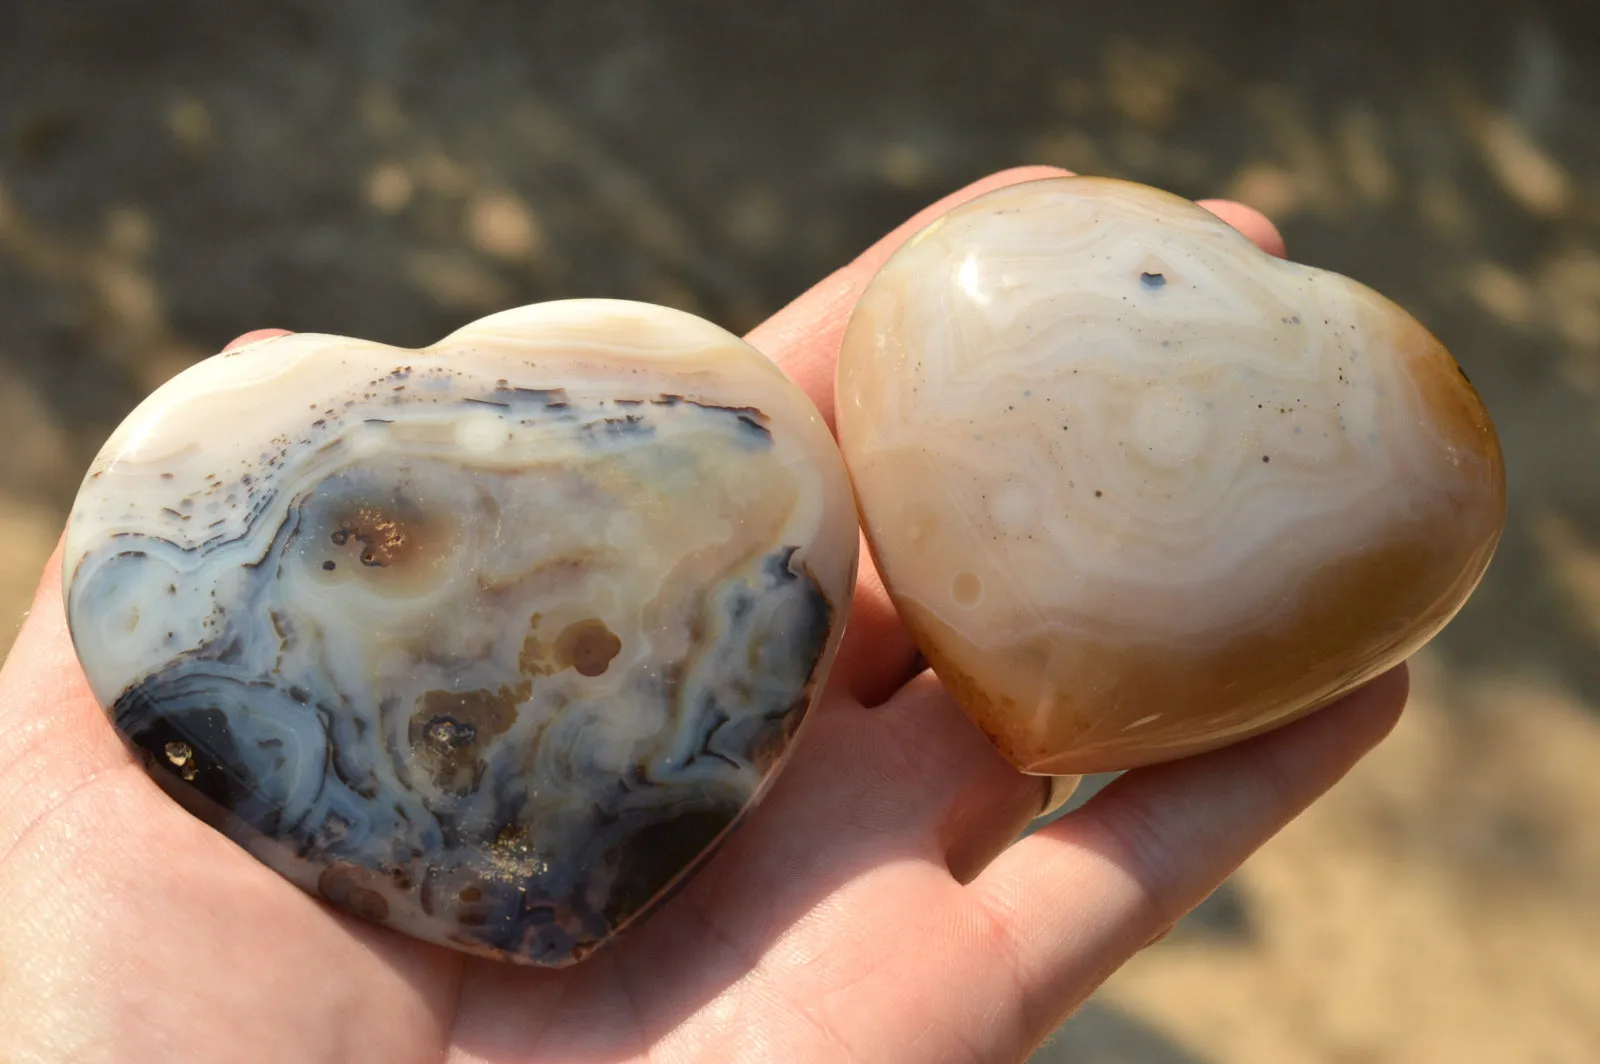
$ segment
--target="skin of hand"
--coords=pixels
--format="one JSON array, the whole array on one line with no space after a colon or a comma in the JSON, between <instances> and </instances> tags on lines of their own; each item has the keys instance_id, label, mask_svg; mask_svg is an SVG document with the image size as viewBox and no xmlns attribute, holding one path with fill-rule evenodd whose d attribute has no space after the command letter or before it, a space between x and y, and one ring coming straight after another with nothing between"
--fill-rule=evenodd
<instances>
[{"instance_id":1,"label":"skin of hand","mask_svg":"<svg viewBox=\"0 0 1600 1064\"><path fill-rule=\"evenodd\" d=\"M1016 843L1045 800L1048 782L1014 772L987 743L919 660L865 554L854 616L830 683L771 793L683 891L651 918L575 968L548 972L469 958L345 916L302 893L173 803L131 760L86 686L64 625L59 550L47 565L33 608L0 675L0 1061L495 1062L1019 1062L1112 972L1167 930L1390 731L1407 696L1403 666L1331 706L1276 731L1213 753L1126 773L1078 810ZM1027 167L994 175L930 207L756 329L749 339L786 369L832 423L833 364L850 310L869 279L896 246L940 213L989 189L1062 172ZM1284 248L1271 222L1237 203L1204 204L1276 255Z\"/></svg>"}]
</instances>

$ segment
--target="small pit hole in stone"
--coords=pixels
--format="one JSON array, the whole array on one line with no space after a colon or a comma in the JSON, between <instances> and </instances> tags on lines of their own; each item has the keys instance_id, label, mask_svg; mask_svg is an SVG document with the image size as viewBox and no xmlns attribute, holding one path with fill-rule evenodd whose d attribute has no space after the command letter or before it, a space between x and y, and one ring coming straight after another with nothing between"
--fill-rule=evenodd
<instances>
[{"instance_id":1,"label":"small pit hole in stone","mask_svg":"<svg viewBox=\"0 0 1600 1064\"><path fill-rule=\"evenodd\" d=\"M1157 272L1143 272L1140 276L1141 284L1148 289L1159 289L1165 286L1166 280L1164 274Z\"/></svg>"},{"instance_id":2,"label":"small pit hole in stone","mask_svg":"<svg viewBox=\"0 0 1600 1064\"><path fill-rule=\"evenodd\" d=\"M970 571L963 571L956 574L952 580L951 589L952 596L957 605L963 608L973 608L981 600L983 592L983 583L978 575Z\"/></svg>"},{"instance_id":3,"label":"small pit hole in stone","mask_svg":"<svg viewBox=\"0 0 1600 1064\"><path fill-rule=\"evenodd\" d=\"M555 661L562 667L572 666L579 674L589 677L598 676L606 672L612 659L621 651L621 640L598 618L590 618L569 624L556 639L553 649Z\"/></svg>"}]
</instances>

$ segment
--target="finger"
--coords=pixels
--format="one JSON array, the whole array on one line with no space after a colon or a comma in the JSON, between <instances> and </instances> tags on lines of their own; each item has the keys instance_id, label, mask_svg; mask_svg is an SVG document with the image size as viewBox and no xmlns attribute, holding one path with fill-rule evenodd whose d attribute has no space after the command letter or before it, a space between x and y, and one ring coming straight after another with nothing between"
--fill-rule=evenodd
<instances>
[{"instance_id":1,"label":"finger","mask_svg":"<svg viewBox=\"0 0 1600 1064\"><path fill-rule=\"evenodd\" d=\"M1023 167L994 174L947 196L914 215L839 270L791 302L745 338L774 361L807 393L831 428L833 423L834 372L846 325L860 295L881 266L907 239L952 208L987 192L1024 181L1063 176L1068 172L1050 167ZM833 674L861 704L874 707L890 696L914 671L919 652L901 623L863 542L862 562L847 636L840 649Z\"/></svg>"},{"instance_id":2,"label":"finger","mask_svg":"<svg viewBox=\"0 0 1600 1064\"><path fill-rule=\"evenodd\" d=\"M69 638L61 593L61 544L48 559L32 607L0 672L0 858L4 857L31 826L72 793L98 775L132 764L132 759L107 724L81 670Z\"/></svg>"},{"instance_id":3,"label":"finger","mask_svg":"<svg viewBox=\"0 0 1600 1064\"><path fill-rule=\"evenodd\" d=\"M239 336L224 347L222 351L228 351L263 340L292 334L290 330L268 328L250 331Z\"/></svg>"},{"instance_id":4,"label":"finger","mask_svg":"<svg viewBox=\"0 0 1600 1064\"><path fill-rule=\"evenodd\" d=\"M875 783L883 806L896 810L898 832L926 841L926 852L936 855L957 882L968 882L984 869L1041 813L1053 791L1050 778L1024 775L1011 765L975 726L934 675L926 671L909 681L873 714L874 725L881 733Z\"/></svg>"},{"instance_id":5,"label":"finger","mask_svg":"<svg viewBox=\"0 0 1600 1064\"><path fill-rule=\"evenodd\" d=\"M1263 214L1255 209L1234 201L1210 199L1198 201L1200 206L1204 207L1241 232L1268 253L1281 258L1287 254L1283 237L1274 224Z\"/></svg>"},{"instance_id":6,"label":"finger","mask_svg":"<svg viewBox=\"0 0 1600 1064\"><path fill-rule=\"evenodd\" d=\"M1046 166L1026 166L995 173L946 196L922 210L887 234L848 264L805 292L749 333L745 339L776 362L806 392L831 427L834 422L833 394L835 366L848 320L867 284L892 254L912 236L951 209L993 190L1028 181L1070 175L1068 171Z\"/></svg>"},{"instance_id":7,"label":"finger","mask_svg":"<svg viewBox=\"0 0 1600 1064\"><path fill-rule=\"evenodd\" d=\"M1081 808L1012 847L978 877L967 893L993 922L1010 952L1011 964L997 994L1023 992L1023 1013L1037 1038L1042 1038L1107 975L1203 900L1253 852L1327 790L1392 729L1407 697L1408 678L1403 665L1336 703L1273 732L1211 753L1127 773Z\"/></svg>"}]
</instances>

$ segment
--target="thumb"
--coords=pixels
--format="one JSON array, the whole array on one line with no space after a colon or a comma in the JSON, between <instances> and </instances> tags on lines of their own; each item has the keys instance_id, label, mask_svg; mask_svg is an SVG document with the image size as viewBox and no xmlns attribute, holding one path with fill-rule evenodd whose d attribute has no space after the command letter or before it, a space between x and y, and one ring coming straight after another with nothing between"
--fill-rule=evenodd
<instances>
[{"instance_id":1,"label":"thumb","mask_svg":"<svg viewBox=\"0 0 1600 1064\"><path fill-rule=\"evenodd\" d=\"M62 548L59 543L46 564L33 604L0 673L0 808L0 862L12 851L31 827L83 785L103 773L132 764L132 758L107 722L78 662L67 628L62 592Z\"/></svg>"}]
</instances>

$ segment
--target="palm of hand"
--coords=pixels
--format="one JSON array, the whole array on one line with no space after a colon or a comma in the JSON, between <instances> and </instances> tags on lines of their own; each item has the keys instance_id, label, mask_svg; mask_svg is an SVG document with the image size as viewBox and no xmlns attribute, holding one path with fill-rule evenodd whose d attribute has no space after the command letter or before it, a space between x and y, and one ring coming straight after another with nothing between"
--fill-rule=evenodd
<instances>
[{"instance_id":1,"label":"palm of hand","mask_svg":"<svg viewBox=\"0 0 1600 1064\"><path fill-rule=\"evenodd\" d=\"M69 645L54 560L0 681L0 1059L336 1061L980 1061L1021 1059L1108 974L1205 896L1260 843L1342 775L1393 723L1406 689L1399 670L1333 707L1270 735L1213 754L1128 774L1080 811L1008 849L1046 797L1042 781L1017 774L981 739L929 673L915 674L915 650L868 564L834 677L775 788L707 866L655 916L575 968L544 972L464 957L337 914L296 889L174 805L129 759L88 692ZM753 337L829 412L833 354L854 297L892 247L935 213L988 188L1048 172L1000 174L932 208L763 326ZM1215 208L1270 248L1277 237L1258 217L1223 204Z\"/></svg>"}]
</instances>

